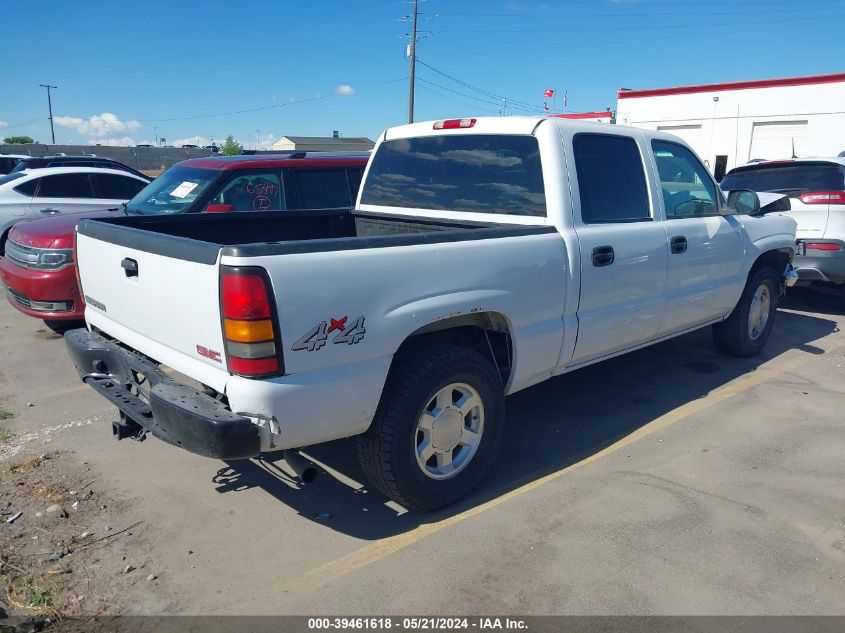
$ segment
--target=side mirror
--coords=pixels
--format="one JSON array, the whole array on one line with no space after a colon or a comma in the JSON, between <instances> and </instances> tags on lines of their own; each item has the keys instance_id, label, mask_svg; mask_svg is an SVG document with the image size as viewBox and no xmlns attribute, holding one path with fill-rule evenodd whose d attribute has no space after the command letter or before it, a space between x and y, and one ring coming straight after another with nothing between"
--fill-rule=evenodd
<instances>
[{"instance_id":1,"label":"side mirror","mask_svg":"<svg viewBox=\"0 0 845 633\"><path fill-rule=\"evenodd\" d=\"M205 210L206 213L225 213L233 211L235 205L229 204L208 204Z\"/></svg>"},{"instance_id":2,"label":"side mirror","mask_svg":"<svg viewBox=\"0 0 845 633\"><path fill-rule=\"evenodd\" d=\"M727 208L723 210L722 215L732 215L736 214L749 215L759 214L761 209L760 199L755 191L745 190L733 190L728 193L727 200Z\"/></svg>"}]
</instances>

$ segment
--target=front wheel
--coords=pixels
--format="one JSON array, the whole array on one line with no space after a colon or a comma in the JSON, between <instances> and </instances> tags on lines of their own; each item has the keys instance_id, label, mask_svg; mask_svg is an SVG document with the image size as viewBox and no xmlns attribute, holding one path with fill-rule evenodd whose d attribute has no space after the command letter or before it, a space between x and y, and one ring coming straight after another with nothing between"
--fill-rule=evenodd
<instances>
[{"instance_id":1,"label":"front wheel","mask_svg":"<svg viewBox=\"0 0 845 633\"><path fill-rule=\"evenodd\" d=\"M504 398L502 382L495 366L486 358L472 350L449 344L433 344L403 351L396 360L371 427L358 438L358 456L364 472L376 488L408 509L429 511L451 504L471 491L487 474L497 453L504 426Z\"/></svg>"},{"instance_id":2,"label":"front wheel","mask_svg":"<svg viewBox=\"0 0 845 633\"><path fill-rule=\"evenodd\" d=\"M769 267L764 267L753 273L749 278L738 304L726 320L713 326L713 334L716 347L724 353L741 357L749 357L759 354L765 345L771 333L776 314L779 294L780 280L777 272Z\"/></svg>"}]
</instances>

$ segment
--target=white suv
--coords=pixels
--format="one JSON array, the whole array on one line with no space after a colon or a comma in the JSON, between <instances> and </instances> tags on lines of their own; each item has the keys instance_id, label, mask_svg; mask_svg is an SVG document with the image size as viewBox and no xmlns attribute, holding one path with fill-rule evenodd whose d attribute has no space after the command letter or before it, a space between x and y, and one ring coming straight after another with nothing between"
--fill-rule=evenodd
<instances>
[{"instance_id":1,"label":"white suv","mask_svg":"<svg viewBox=\"0 0 845 633\"><path fill-rule=\"evenodd\" d=\"M790 196L791 210L787 213L796 220L798 244L793 262L799 276L799 283L832 286L845 298L845 157L811 158L765 161L736 168L728 173L720 183L722 190L742 189L786 194Z\"/></svg>"},{"instance_id":2,"label":"white suv","mask_svg":"<svg viewBox=\"0 0 845 633\"><path fill-rule=\"evenodd\" d=\"M14 172L0 177L0 237L15 223L23 219L49 216L54 214L106 209L116 207L133 197L148 184L148 180L121 170L87 167L55 167Z\"/></svg>"}]
</instances>

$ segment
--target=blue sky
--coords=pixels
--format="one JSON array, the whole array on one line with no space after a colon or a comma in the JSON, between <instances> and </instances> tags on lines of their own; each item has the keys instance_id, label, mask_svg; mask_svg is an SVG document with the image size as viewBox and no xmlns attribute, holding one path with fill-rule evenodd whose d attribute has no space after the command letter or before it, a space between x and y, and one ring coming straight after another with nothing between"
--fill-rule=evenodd
<instances>
[{"instance_id":1,"label":"blue sky","mask_svg":"<svg viewBox=\"0 0 845 633\"><path fill-rule=\"evenodd\" d=\"M379 0L303 2L299 0L147 0L141 3L120 1L8 0L1 5L4 59L0 67L0 135L25 134L49 143L45 82L60 86L53 96L57 143L151 143L157 130L169 143L220 140L230 133L250 147L259 135L263 147L280 135L330 135L335 128L347 136L375 136L384 128L407 121L408 64L404 55L410 3ZM417 120L498 113L501 96L509 99L508 113L542 112L544 88L568 92L568 111L615 109L617 87L644 88L845 71L844 0L645 0L421 0L419 59L416 110ZM563 108L559 98L549 106Z\"/></svg>"}]
</instances>

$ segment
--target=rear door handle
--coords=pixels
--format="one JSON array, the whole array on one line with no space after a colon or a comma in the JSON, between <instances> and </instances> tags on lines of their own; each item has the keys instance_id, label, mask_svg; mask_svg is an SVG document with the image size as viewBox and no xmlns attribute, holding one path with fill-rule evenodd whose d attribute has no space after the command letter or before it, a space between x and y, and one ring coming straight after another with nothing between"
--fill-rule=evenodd
<instances>
[{"instance_id":1,"label":"rear door handle","mask_svg":"<svg viewBox=\"0 0 845 633\"><path fill-rule=\"evenodd\" d=\"M44 208L39 210L41 211L39 212L46 214L53 214L60 213L60 210L52 208Z\"/></svg>"},{"instance_id":2,"label":"rear door handle","mask_svg":"<svg viewBox=\"0 0 845 633\"><path fill-rule=\"evenodd\" d=\"M670 250L672 254L681 254L687 251L688 244L687 240L685 236L675 236L670 239Z\"/></svg>"},{"instance_id":3,"label":"rear door handle","mask_svg":"<svg viewBox=\"0 0 845 633\"><path fill-rule=\"evenodd\" d=\"M611 265L614 261L615 255L613 247L609 245L605 245L603 246L599 246L592 249L592 264L596 267L603 267Z\"/></svg>"},{"instance_id":4,"label":"rear door handle","mask_svg":"<svg viewBox=\"0 0 845 633\"><path fill-rule=\"evenodd\" d=\"M124 258L121 263L121 266L124 270L126 278L137 277L138 275L138 265L136 260L129 258Z\"/></svg>"}]
</instances>

